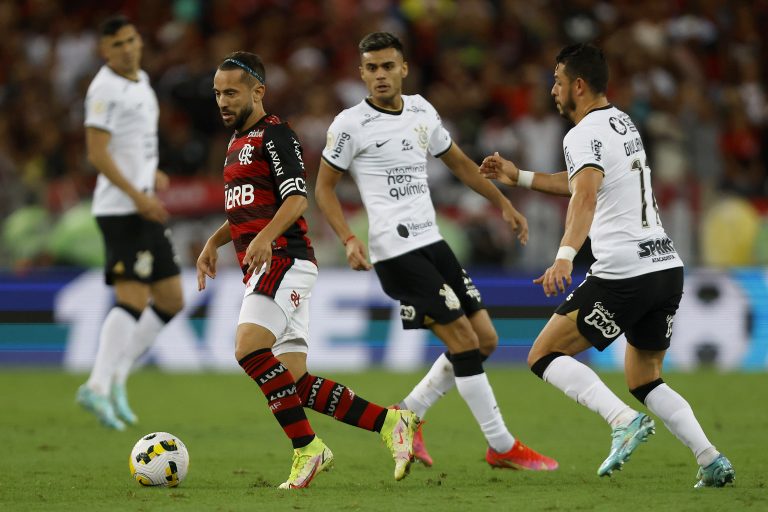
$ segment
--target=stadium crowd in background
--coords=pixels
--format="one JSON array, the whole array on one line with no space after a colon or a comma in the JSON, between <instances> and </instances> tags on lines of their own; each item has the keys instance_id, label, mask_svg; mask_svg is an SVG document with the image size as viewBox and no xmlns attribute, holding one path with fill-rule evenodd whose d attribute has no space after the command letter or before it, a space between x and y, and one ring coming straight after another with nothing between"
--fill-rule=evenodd
<instances>
[{"instance_id":1,"label":"stadium crowd in background","mask_svg":"<svg viewBox=\"0 0 768 512\"><path fill-rule=\"evenodd\" d=\"M179 183L205 184L207 179L219 179L227 133L218 121L210 83L217 62L234 48L256 51L271 71L268 108L282 113L303 140L307 170L315 170L335 113L360 101L367 93L359 78L356 44L364 34L382 29L401 35L414 70L405 82L405 93L419 91L436 107L453 137L475 162L496 150L531 170L556 172L565 168L557 149L569 126L557 116L549 91L556 50L571 42L596 41L606 52L612 72L609 97L635 120L650 153L657 199L665 212L665 225L685 262L716 263L723 246L742 247L738 243L722 244L722 236L736 237L744 248L727 255L723 263L756 263L754 240L767 232L759 214L768 212L768 71L765 64L768 18L768 1L632 1L414 0L259 0L91 1L18 0L0 3L0 28L5 36L0 52L0 216L3 220L0 265L100 263L87 260L101 251L89 249L88 215L63 215L91 197L96 174L86 163L83 124L85 90L101 64L97 50L97 21L119 10L134 20L145 41L144 66L160 100L160 167ZM525 250L514 244L504 221L435 160L430 169L434 200L443 218L443 233L469 265L538 267L559 240L565 201L512 196L530 222L531 238ZM221 207L176 208L168 197L183 263L191 266L208 230L198 225ZM312 208L307 214L315 227L313 240L324 265L345 263L333 234ZM352 183L337 190L351 213L361 208ZM733 195L737 198L712 217L708 208Z\"/></svg>"}]
</instances>

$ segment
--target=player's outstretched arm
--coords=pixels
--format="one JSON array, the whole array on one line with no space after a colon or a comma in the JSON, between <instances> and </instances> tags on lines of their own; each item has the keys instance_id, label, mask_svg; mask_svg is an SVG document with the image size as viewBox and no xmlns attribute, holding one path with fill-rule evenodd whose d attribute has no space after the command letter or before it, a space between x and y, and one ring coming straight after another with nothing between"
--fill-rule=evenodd
<instances>
[{"instance_id":1,"label":"player's outstretched arm","mask_svg":"<svg viewBox=\"0 0 768 512\"><path fill-rule=\"evenodd\" d=\"M576 174L572 181L573 193L569 202L566 219L565 232L561 241L554 263L547 269L543 275L534 280L534 284L541 284L546 295L550 296L565 292L572 282L571 274L573 269L572 261L588 236L595 212L597 200L597 193L602 182L603 176L602 172L595 168L587 167Z\"/></svg>"},{"instance_id":2,"label":"player's outstretched arm","mask_svg":"<svg viewBox=\"0 0 768 512\"><path fill-rule=\"evenodd\" d=\"M497 180L506 185L532 189L538 191L552 195L565 196L570 196L567 173L563 172L551 174L520 170L512 161L504 159L498 152L485 158L480 167L480 172L486 179Z\"/></svg>"},{"instance_id":3,"label":"player's outstretched arm","mask_svg":"<svg viewBox=\"0 0 768 512\"><path fill-rule=\"evenodd\" d=\"M315 197L317 205L336 234L345 246L347 259L350 267L355 270L369 270L373 267L368 261L367 253L365 245L355 237L344 216L342 208L335 191L337 185L343 174L335 170L321 159L319 171L315 187Z\"/></svg>"},{"instance_id":4,"label":"player's outstretched arm","mask_svg":"<svg viewBox=\"0 0 768 512\"><path fill-rule=\"evenodd\" d=\"M217 251L219 247L231 241L231 235L228 221L226 221L208 239L197 260L196 264L198 287L198 291L205 289L206 281L206 276L214 279L216 275L216 266L218 255Z\"/></svg>"},{"instance_id":5,"label":"player's outstretched arm","mask_svg":"<svg viewBox=\"0 0 768 512\"><path fill-rule=\"evenodd\" d=\"M484 178L478 171L478 166L454 143L448 151L439 158L448 166L452 173L466 185L483 196L495 206L501 210L504 219L513 231L517 233L518 240L524 245L528 242L528 227L526 218L520 213L494 184Z\"/></svg>"}]
</instances>

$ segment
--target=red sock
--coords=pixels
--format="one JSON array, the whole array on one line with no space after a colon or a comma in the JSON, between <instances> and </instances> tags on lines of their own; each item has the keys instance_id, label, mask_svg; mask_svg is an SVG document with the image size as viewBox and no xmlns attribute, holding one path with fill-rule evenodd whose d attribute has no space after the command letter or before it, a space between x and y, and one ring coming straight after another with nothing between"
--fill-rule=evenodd
<instances>
[{"instance_id":1,"label":"red sock","mask_svg":"<svg viewBox=\"0 0 768 512\"><path fill-rule=\"evenodd\" d=\"M358 396L350 389L343 385L326 378L314 376L306 372L296 384L299 396L303 406L328 415L342 422L371 431L380 432L387 413L387 409L365 400Z\"/></svg>"},{"instance_id":2,"label":"red sock","mask_svg":"<svg viewBox=\"0 0 768 512\"><path fill-rule=\"evenodd\" d=\"M270 349L262 349L251 353L239 361L240 366L260 387L266 398L271 411L286 434L291 440L294 448L300 448L309 444L313 439L315 435L302 408L302 402L298 396L295 382L292 375L284 365L275 357Z\"/></svg>"}]
</instances>

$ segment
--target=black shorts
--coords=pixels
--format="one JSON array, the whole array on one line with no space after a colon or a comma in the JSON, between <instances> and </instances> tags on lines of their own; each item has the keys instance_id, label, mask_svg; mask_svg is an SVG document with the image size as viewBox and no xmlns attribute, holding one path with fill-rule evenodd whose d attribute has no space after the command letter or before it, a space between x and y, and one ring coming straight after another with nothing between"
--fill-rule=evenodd
<instances>
[{"instance_id":1,"label":"black shorts","mask_svg":"<svg viewBox=\"0 0 768 512\"><path fill-rule=\"evenodd\" d=\"M118 279L122 279L150 284L169 277L179 275L180 271L177 258L170 240L170 229L159 223L146 220L138 214L118 216L97 216L96 220L103 236L106 251L105 272L105 281L110 286Z\"/></svg>"},{"instance_id":2,"label":"black shorts","mask_svg":"<svg viewBox=\"0 0 768 512\"><path fill-rule=\"evenodd\" d=\"M405 329L428 328L431 323L445 324L485 308L478 290L445 241L440 241L393 258L375 263L374 267L382 285L383 290L392 298L400 301L402 322Z\"/></svg>"},{"instance_id":3,"label":"black shorts","mask_svg":"<svg viewBox=\"0 0 768 512\"><path fill-rule=\"evenodd\" d=\"M578 309L577 324L579 332L596 348L601 351L607 347L624 331L628 343L639 349L656 351L669 349L674 316L678 308L682 296L684 275L682 266L625 279L611 280L590 276L559 305L555 312L563 316Z\"/></svg>"}]
</instances>

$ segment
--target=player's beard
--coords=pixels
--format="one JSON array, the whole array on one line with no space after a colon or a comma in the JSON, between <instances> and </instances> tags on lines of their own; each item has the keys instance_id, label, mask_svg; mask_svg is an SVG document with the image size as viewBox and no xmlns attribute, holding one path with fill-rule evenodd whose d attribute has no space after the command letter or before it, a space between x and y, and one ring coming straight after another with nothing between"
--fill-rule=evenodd
<instances>
[{"instance_id":1,"label":"player's beard","mask_svg":"<svg viewBox=\"0 0 768 512\"><path fill-rule=\"evenodd\" d=\"M559 114L564 118L572 122L573 122L572 116L576 109L575 101L569 90L569 92L564 102L560 103Z\"/></svg>"},{"instance_id":2,"label":"player's beard","mask_svg":"<svg viewBox=\"0 0 768 512\"><path fill-rule=\"evenodd\" d=\"M246 122L253 112L253 104L249 104L244 106L241 112L237 115L232 123L232 127L238 132L242 130Z\"/></svg>"}]
</instances>

